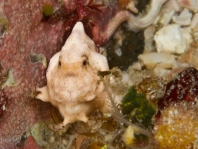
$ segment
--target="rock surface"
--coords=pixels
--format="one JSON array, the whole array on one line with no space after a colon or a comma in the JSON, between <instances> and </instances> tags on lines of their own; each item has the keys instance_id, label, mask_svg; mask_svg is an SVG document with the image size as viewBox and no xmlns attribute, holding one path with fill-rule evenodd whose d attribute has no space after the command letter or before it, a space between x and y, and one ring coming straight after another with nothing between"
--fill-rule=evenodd
<instances>
[{"instance_id":1,"label":"rock surface","mask_svg":"<svg viewBox=\"0 0 198 149\"><path fill-rule=\"evenodd\" d=\"M8 23L8 27L7 32L1 40L0 38L0 58L2 65L5 70L12 69L12 73L14 81L14 84L11 86L6 86L4 90L9 100L5 107L5 112L0 120L0 149L11 149L16 148L16 144L19 142L22 135L34 122L38 120L40 116L39 109L39 105L42 106L41 102L39 102L33 98L36 85L37 86L43 86L46 82L45 77L46 67L41 63L35 63L31 62L30 56L32 53L41 54L45 57L47 61L50 59L53 54L57 52L60 48L62 44L62 38L64 33L64 29L61 22L53 25L41 22L42 14L42 6L47 3L55 7L57 2L56 0L41 0L29 1L19 0L15 1L5 0L0 1L0 6L3 13L7 19ZM2 92L1 88L0 92Z\"/></svg>"}]
</instances>

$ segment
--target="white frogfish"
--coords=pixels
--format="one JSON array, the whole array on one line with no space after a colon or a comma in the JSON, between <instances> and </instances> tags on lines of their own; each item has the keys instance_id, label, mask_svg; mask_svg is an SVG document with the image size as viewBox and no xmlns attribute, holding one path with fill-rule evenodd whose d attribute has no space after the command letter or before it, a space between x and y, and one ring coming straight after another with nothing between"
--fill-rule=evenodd
<instances>
[{"instance_id":1,"label":"white frogfish","mask_svg":"<svg viewBox=\"0 0 198 149\"><path fill-rule=\"evenodd\" d=\"M107 94L105 90L104 84L98 75L98 71L108 71L109 69L106 57L96 52L96 47L94 43L86 34L84 30L83 24L81 22L77 22L72 31L71 34L66 41L60 52L56 53L50 60L46 75L47 79L47 85L43 87L35 89L39 92L36 97L36 98L41 100L45 102L49 102L53 105L58 108L60 113L64 119L64 121L56 126L57 129L65 126L76 121L80 121L87 122L89 114L97 109L105 113L109 113L110 111Z\"/></svg>"}]
</instances>

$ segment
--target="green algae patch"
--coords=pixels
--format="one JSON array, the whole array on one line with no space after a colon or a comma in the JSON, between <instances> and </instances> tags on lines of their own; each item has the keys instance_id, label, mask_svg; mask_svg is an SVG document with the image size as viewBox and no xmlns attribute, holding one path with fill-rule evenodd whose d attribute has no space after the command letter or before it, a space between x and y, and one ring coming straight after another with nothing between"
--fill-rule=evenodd
<instances>
[{"instance_id":1,"label":"green algae patch","mask_svg":"<svg viewBox=\"0 0 198 149\"><path fill-rule=\"evenodd\" d=\"M38 54L33 52L31 53L30 54L30 61L33 63L41 62L45 68L46 66L47 68L47 61L46 57L42 54Z\"/></svg>"},{"instance_id":2,"label":"green algae patch","mask_svg":"<svg viewBox=\"0 0 198 149\"><path fill-rule=\"evenodd\" d=\"M135 88L135 86L133 86L129 88L128 92L124 97L122 103L122 112L125 117L126 115L126 118L134 123L137 123L142 125L147 128L151 128L152 126L152 118L156 112L156 111L152 104L147 100L145 95L137 92Z\"/></svg>"},{"instance_id":3,"label":"green algae patch","mask_svg":"<svg viewBox=\"0 0 198 149\"><path fill-rule=\"evenodd\" d=\"M47 4L45 4L42 8L43 15L46 16L51 16L53 14L53 10L54 10L52 6L53 5Z\"/></svg>"},{"instance_id":4,"label":"green algae patch","mask_svg":"<svg viewBox=\"0 0 198 149\"><path fill-rule=\"evenodd\" d=\"M13 69L9 69L8 72L7 80L5 82L2 86L2 88L5 88L7 86L16 86L17 85L14 79L13 74Z\"/></svg>"},{"instance_id":5,"label":"green algae patch","mask_svg":"<svg viewBox=\"0 0 198 149\"><path fill-rule=\"evenodd\" d=\"M5 16L4 16L2 12L0 12L0 37L2 38L5 32L7 31L8 27L8 21Z\"/></svg>"},{"instance_id":6,"label":"green algae patch","mask_svg":"<svg viewBox=\"0 0 198 149\"><path fill-rule=\"evenodd\" d=\"M0 17L0 26L4 26L2 27L2 31L0 32L5 32L7 30L8 26L8 22L6 18Z\"/></svg>"},{"instance_id":7,"label":"green algae patch","mask_svg":"<svg viewBox=\"0 0 198 149\"><path fill-rule=\"evenodd\" d=\"M100 149L107 149L107 145L105 145Z\"/></svg>"}]
</instances>

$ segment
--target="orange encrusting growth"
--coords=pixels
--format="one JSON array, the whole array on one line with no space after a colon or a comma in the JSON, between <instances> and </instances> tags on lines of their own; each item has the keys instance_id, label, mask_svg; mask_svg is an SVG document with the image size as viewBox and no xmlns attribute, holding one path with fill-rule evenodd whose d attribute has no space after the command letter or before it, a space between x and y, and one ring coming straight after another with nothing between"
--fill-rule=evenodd
<instances>
[{"instance_id":1,"label":"orange encrusting growth","mask_svg":"<svg viewBox=\"0 0 198 149\"><path fill-rule=\"evenodd\" d=\"M159 144L159 148L162 149L173 149L177 148L182 149L193 148L197 139L198 128L197 107L194 106L196 105L190 105L189 103L185 102L181 103L176 106L171 106L163 111L159 123L155 128L157 129L155 137Z\"/></svg>"},{"instance_id":2,"label":"orange encrusting growth","mask_svg":"<svg viewBox=\"0 0 198 149\"><path fill-rule=\"evenodd\" d=\"M118 3L121 7L125 7L129 4L130 0L119 0Z\"/></svg>"}]
</instances>

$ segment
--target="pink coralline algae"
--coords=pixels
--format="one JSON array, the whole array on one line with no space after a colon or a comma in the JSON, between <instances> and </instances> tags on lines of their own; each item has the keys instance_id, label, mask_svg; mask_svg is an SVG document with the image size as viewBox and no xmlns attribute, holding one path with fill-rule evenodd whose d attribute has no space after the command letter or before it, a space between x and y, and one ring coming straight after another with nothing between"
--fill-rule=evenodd
<instances>
[{"instance_id":1,"label":"pink coralline algae","mask_svg":"<svg viewBox=\"0 0 198 149\"><path fill-rule=\"evenodd\" d=\"M159 109L162 110L167 107L174 103L177 103L182 101L191 102L196 102L195 100L198 96L198 72L195 68L191 67L188 68L179 73L175 79L167 84L165 94L163 98L159 100L158 105Z\"/></svg>"},{"instance_id":2,"label":"pink coralline algae","mask_svg":"<svg viewBox=\"0 0 198 149\"><path fill-rule=\"evenodd\" d=\"M0 95L0 119L2 117L5 110L5 107L8 101L8 98L4 91L5 90L1 90Z\"/></svg>"},{"instance_id":3,"label":"pink coralline algae","mask_svg":"<svg viewBox=\"0 0 198 149\"><path fill-rule=\"evenodd\" d=\"M63 2L59 7L53 14L46 16L45 16L41 19L50 23L54 23L59 21L63 21L65 29L70 32L74 25L79 21L83 22L86 32L94 41L97 46L102 45L107 42L109 38L114 32L117 27L124 21L128 18L129 14L122 10L121 6L113 4L111 5L105 5L102 0L95 1L93 0L63 0ZM113 16L114 20L111 21L111 20Z\"/></svg>"},{"instance_id":4,"label":"pink coralline algae","mask_svg":"<svg viewBox=\"0 0 198 149\"><path fill-rule=\"evenodd\" d=\"M8 101L8 96L6 95L4 90L2 89L0 93L0 119L2 117L5 110L5 107ZM1 65L0 63L0 84L1 88L3 88L3 84L7 81L8 75L8 71L4 70L2 66Z\"/></svg>"},{"instance_id":5,"label":"pink coralline algae","mask_svg":"<svg viewBox=\"0 0 198 149\"><path fill-rule=\"evenodd\" d=\"M24 149L41 149L39 145L38 145L33 137L33 136L30 135L27 139L23 147L21 148Z\"/></svg>"},{"instance_id":6,"label":"pink coralline algae","mask_svg":"<svg viewBox=\"0 0 198 149\"><path fill-rule=\"evenodd\" d=\"M20 141L22 134L34 123L39 119L40 113L38 107L43 105L36 100L32 98L32 96L36 86L42 86L46 84L45 75L46 67L41 63L35 63L31 62L30 54L34 53L43 55L48 61L57 51L62 45L62 38L64 33L64 29L62 23L53 24L41 23L42 15L42 7L46 2L55 7L57 2L56 0L40 0L30 1L18 0L14 1L6 0L0 0L0 11L3 11L3 13L7 19L8 23L8 27L6 32L4 36L0 41L0 58L2 66L4 70L11 70L14 82L12 85L8 85L1 89L0 92L1 97L6 95L8 100L3 108L5 109L3 115L1 115L0 124L0 149L11 149L16 148L16 144Z\"/></svg>"}]
</instances>

